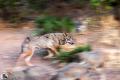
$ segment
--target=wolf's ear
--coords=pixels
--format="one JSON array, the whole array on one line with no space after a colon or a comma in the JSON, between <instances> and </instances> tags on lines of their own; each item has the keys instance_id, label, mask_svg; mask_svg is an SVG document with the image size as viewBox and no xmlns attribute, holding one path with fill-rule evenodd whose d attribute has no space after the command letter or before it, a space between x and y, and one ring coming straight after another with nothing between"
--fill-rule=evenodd
<instances>
[{"instance_id":1,"label":"wolf's ear","mask_svg":"<svg viewBox=\"0 0 120 80\"><path fill-rule=\"evenodd\" d=\"M68 34L69 33L64 32L63 36L64 35L65 38Z\"/></svg>"}]
</instances>

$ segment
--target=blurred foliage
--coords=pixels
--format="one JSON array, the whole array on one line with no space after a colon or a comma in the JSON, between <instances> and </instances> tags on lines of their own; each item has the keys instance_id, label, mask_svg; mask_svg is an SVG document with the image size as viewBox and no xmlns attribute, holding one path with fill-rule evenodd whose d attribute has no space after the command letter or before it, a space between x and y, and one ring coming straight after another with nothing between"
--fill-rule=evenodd
<instances>
[{"instance_id":1,"label":"blurred foliage","mask_svg":"<svg viewBox=\"0 0 120 80\"><path fill-rule=\"evenodd\" d=\"M113 15L114 15L114 19L118 20L119 22L120 20L120 0L90 0L91 5L95 8L97 13L101 13L102 11L102 13L108 11L112 11Z\"/></svg>"},{"instance_id":2,"label":"blurred foliage","mask_svg":"<svg viewBox=\"0 0 120 80\"><path fill-rule=\"evenodd\" d=\"M62 17L48 16L43 16L45 17L40 17L36 18L35 22L36 24L36 28L34 32L33 31L33 35L37 35L42 34L54 32L71 32L75 29L74 24L74 23L70 18L66 17Z\"/></svg>"},{"instance_id":3,"label":"blurred foliage","mask_svg":"<svg viewBox=\"0 0 120 80\"><path fill-rule=\"evenodd\" d=\"M19 1L20 0L0 0L0 8L9 7L7 8L12 7L16 7L18 5Z\"/></svg>"},{"instance_id":4,"label":"blurred foliage","mask_svg":"<svg viewBox=\"0 0 120 80\"><path fill-rule=\"evenodd\" d=\"M91 5L94 7L98 7L102 6L102 9L104 7L106 9L112 9L111 5L110 4L116 0L90 0Z\"/></svg>"},{"instance_id":5,"label":"blurred foliage","mask_svg":"<svg viewBox=\"0 0 120 80\"><path fill-rule=\"evenodd\" d=\"M89 2L89 0L63 0L64 2L73 6L77 8L84 8Z\"/></svg>"},{"instance_id":6,"label":"blurred foliage","mask_svg":"<svg viewBox=\"0 0 120 80\"><path fill-rule=\"evenodd\" d=\"M11 19L14 21L15 17L17 19L16 17L18 17L19 13L20 0L0 0L0 16L4 19L6 20Z\"/></svg>"},{"instance_id":7,"label":"blurred foliage","mask_svg":"<svg viewBox=\"0 0 120 80\"><path fill-rule=\"evenodd\" d=\"M69 61L72 57L73 59L75 55L81 52L87 51L91 51L91 46L89 45L84 45L79 47L78 47L71 51L67 52L59 51L59 53L60 54L56 55L55 59L60 61L63 62L69 62Z\"/></svg>"},{"instance_id":8,"label":"blurred foliage","mask_svg":"<svg viewBox=\"0 0 120 80\"><path fill-rule=\"evenodd\" d=\"M89 2L85 0L26 0L28 3L29 8L30 8L41 11L42 10L43 10L54 5L55 6L57 4L65 2L64 3L75 5L78 6L84 6L86 2Z\"/></svg>"},{"instance_id":9,"label":"blurred foliage","mask_svg":"<svg viewBox=\"0 0 120 80\"><path fill-rule=\"evenodd\" d=\"M47 10L47 9L52 7L52 8L61 6L65 7L66 5L71 7L73 6L75 8L79 8L83 7L83 8L89 5L90 4L91 4L90 6L94 7L96 10L96 12L102 11L102 9L110 10L113 8L111 7L115 7L112 5L120 5L120 1L118 0L0 0L0 17L1 17L6 20L11 20L13 22L20 20L21 20L23 19L20 19L22 14L22 17L26 16L26 14L27 12L31 14L32 17L32 13L29 12L31 12L40 13L38 12L42 11L40 12L44 14L44 11ZM49 27L51 27L54 25L50 23L53 21L54 23L54 19L52 20L51 18L51 22L47 21L49 22L45 22L47 23L43 25L49 25L47 24L52 25ZM55 23L62 25L61 24L57 19ZM25 8L27 9L22 9ZM52 11L51 8L50 10ZM117 13L119 10L116 12ZM64 3L66 4L63 4Z\"/></svg>"},{"instance_id":10,"label":"blurred foliage","mask_svg":"<svg viewBox=\"0 0 120 80\"><path fill-rule=\"evenodd\" d=\"M26 0L28 4L28 7L36 10L45 10L43 9L47 8L48 4L49 4L50 0Z\"/></svg>"}]
</instances>

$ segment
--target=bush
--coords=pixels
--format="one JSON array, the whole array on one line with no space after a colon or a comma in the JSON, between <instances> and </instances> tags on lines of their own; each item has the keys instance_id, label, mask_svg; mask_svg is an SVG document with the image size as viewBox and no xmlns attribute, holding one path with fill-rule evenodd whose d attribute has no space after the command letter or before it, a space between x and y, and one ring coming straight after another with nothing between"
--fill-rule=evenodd
<instances>
[{"instance_id":1,"label":"bush","mask_svg":"<svg viewBox=\"0 0 120 80\"><path fill-rule=\"evenodd\" d=\"M60 18L61 17L50 16L46 16L44 17L39 17L35 20L36 26L36 31L35 29L34 34L39 34L37 35L42 34L54 32L71 32L75 29L74 24L74 23L70 18L66 17Z\"/></svg>"},{"instance_id":2,"label":"bush","mask_svg":"<svg viewBox=\"0 0 120 80\"><path fill-rule=\"evenodd\" d=\"M68 62L72 59L73 59L75 55L81 52L87 51L91 51L91 46L89 45L86 45L78 47L71 51L67 52L59 51L59 53L60 54L56 55L55 59L60 61L63 62Z\"/></svg>"},{"instance_id":3,"label":"bush","mask_svg":"<svg viewBox=\"0 0 120 80\"><path fill-rule=\"evenodd\" d=\"M107 10L112 9L112 7L110 5L111 3L115 1L116 0L90 0L91 5L96 8L97 7L101 7L106 9Z\"/></svg>"}]
</instances>

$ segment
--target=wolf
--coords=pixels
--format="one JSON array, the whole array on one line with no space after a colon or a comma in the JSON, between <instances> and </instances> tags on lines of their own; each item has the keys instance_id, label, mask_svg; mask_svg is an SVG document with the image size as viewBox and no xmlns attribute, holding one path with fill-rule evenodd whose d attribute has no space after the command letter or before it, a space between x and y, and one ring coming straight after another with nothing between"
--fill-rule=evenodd
<instances>
[{"instance_id":1,"label":"wolf","mask_svg":"<svg viewBox=\"0 0 120 80\"><path fill-rule=\"evenodd\" d=\"M41 36L27 37L26 38L23 42L22 46L21 47L21 52L22 50L20 57L19 56L18 61L24 60L25 62L25 64L29 65L27 66L32 66L32 63L30 61L33 55L38 48L38 50L41 49L48 49L46 50L50 53L52 53L47 56L50 57L57 55L55 54L59 54L58 53L57 49L62 45L68 44L72 45L75 44L75 40L71 34L72 33L48 33L50 34L45 34Z\"/></svg>"}]
</instances>

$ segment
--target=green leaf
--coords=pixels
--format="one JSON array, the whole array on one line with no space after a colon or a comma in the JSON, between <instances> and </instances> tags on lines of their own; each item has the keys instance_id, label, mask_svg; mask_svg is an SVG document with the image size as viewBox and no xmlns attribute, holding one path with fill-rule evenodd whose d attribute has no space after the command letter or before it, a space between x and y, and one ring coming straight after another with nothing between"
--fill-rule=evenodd
<instances>
[{"instance_id":1,"label":"green leaf","mask_svg":"<svg viewBox=\"0 0 120 80\"><path fill-rule=\"evenodd\" d=\"M70 18L66 17L62 17L48 16L43 16L45 17L40 17L36 18L35 23L36 23L36 27L39 28L43 28L45 33L54 32L62 32L66 31L67 32L71 32L74 28L75 30L75 26L73 22Z\"/></svg>"},{"instance_id":2,"label":"green leaf","mask_svg":"<svg viewBox=\"0 0 120 80\"><path fill-rule=\"evenodd\" d=\"M76 55L78 53L86 51L91 51L91 46L89 45L86 45L78 47L71 51L67 52L59 51L59 53L60 54L56 55L55 59L59 60L63 62L65 62Z\"/></svg>"}]
</instances>

